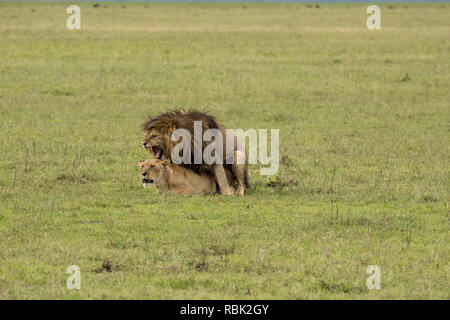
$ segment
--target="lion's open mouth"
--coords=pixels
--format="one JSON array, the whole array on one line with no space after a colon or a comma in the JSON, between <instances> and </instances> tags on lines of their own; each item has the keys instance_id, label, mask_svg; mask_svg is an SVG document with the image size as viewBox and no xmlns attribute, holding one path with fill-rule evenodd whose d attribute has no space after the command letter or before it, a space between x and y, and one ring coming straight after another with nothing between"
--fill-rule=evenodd
<instances>
[{"instance_id":1,"label":"lion's open mouth","mask_svg":"<svg viewBox=\"0 0 450 320\"><path fill-rule=\"evenodd\" d=\"M154 154L157 159L164 159L164 154L162 149L158 146L154 146L153 145L152 150Z\"/></svg>"},{"instance_id":2,"label":"lion's open mouth","mask_svg":"<svg viewBox=\"0 0 450 320\"><path fill-rule=\"evenodd\" d=\"M145 187L154 183L154 180L152 179L148 179L144 178L143 180L142 178L142 182L144 186Z\"/></svg>"}]
</instances>

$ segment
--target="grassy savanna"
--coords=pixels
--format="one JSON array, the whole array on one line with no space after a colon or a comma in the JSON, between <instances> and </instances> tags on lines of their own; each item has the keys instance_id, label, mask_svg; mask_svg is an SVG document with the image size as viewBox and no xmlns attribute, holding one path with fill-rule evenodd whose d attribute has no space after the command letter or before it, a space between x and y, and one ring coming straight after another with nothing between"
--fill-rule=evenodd
<instances>
[{"instance_id":1,"label":"grassy savanna","mask_svg":"<svg viewBox=\"0 0 450 320\"><path fill-rule=\"evenodd\" d=\"M381 4L382 30L370 31L366 28L366 5L350 4L251 4L102 3L94 9L93 3L81 3L81 30L66 30L67 3L0 3L0 299L48 299L185 298L352 299L449 298L449 198L450 4ZM280 128L281 167L275 176L260 176L258 165L250 166L252 188L243 198L215 195L203 197L159 196L154 189L141 187L137 161L149 157L139 144L144 135L139 126L147 116L177 108L207 109L229 128ZM66 289L67 266L76 264L81 268L82 290ZM378 265L381 269L381 290L366 289L367 266Z\"/></svg>"}]
</instances>

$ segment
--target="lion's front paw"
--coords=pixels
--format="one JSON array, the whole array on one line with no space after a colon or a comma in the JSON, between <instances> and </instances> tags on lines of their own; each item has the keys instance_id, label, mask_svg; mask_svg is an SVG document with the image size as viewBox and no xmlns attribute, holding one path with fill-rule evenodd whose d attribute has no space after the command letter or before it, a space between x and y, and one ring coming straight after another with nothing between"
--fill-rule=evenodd
<instances>
[{"instance_id":1,"label":"lion's front paw","mask_svg":"<svg viewBox=\"0 0 450 320\"><path fill-rule=\"evenodd\" d=\"M234 195L234 191L230 188L225 188L227 189L221 190L221 192L223 195L227 195L229 196Z\"/></svg>"}]
</instances>

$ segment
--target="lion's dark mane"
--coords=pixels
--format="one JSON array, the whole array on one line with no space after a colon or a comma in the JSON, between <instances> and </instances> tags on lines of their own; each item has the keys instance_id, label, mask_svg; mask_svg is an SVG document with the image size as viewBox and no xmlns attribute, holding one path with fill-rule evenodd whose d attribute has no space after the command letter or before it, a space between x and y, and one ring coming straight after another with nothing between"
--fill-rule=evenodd
<instances>
[{"instance_id":1,"label":"lion's dark mane","mask_svg":"<svg viewBox=\"0 0 450 320\"><path fill-rule=\"evenodd\" d=\"M184 167L188 167L197 172L204 170L211 171L211 166L206 164L198 165L194 165L194 121L202 121L202 136L205 131L209 129L219 129L219 126L215 118L205 112L201 112L193 109L187 111L181 110L176 110L164 113L154 117L150 117L147 121L142 124L141 127L147 133L154 129L155 129L164 134L166 143L164 152L166 156L170 158L173 143L170 143L170 137L174 129L185 129L189 131L191 135L191 151L192 164L183 164ZM208 142L201 141L203 151Z\"/></svg>"},{"instance_id":2,"label":"lion's dark mane","mask_svg":"<svg viewBox=\"0 0 450 320\"><path fill-rule=\"evenodd\" d=\"M176 110L167 112L159 115L155 117L150 117L148 121L144 122L140 127L145 131L149 131L154 128L158 128L162 125L168 123L172 124L177 128L183 128L187 129L193 133L194 121L202 121L204 127L214 129L218 129L218 125L216 119L210 115L205 112L201 112L193 109L187 111L181 110Z\"/></svg>"}]
</instances>

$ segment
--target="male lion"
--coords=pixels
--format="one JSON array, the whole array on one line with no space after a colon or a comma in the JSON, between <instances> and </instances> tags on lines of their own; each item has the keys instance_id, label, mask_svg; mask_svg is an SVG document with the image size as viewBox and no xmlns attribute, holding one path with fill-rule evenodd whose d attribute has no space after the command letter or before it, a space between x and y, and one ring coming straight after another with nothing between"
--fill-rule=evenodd
<instances>
[{"instance_id":1,"label":"male lion","mask_svg":"<svg viewBox=\"0 0 450 320\"><path fill-rule=\"evenodd\" d=\"M209 171L214 178L219 187L222 194L229 195L234 194L233 190L228 183L224 167L229 169L234 175L238 182L237 191L238 195L243 196L245 187L249 187L248 168L248 161L246 153L239 150L237 138L233 135L227 137L234 139L234 150L232 154L227 153L227 139L226 128L215 120L215 118L205 113L194 110L183 111L177 110L171 112L167 112L151 118L141 126L146 135L142 143L143 146L158 159L166 159L171 160L172 148L180 142L171 140L172 134L176 129L185 129L190 133L191 139L190 143L191 147L191 164L180 164L183 166L191 169L199 173L203 171ZM217 163L207 164L202 161L202 164L194 164L194 121L201 121L202 127L202 138L204 132L209 129L217 129L222 133L223 141L223 164ZM207 141L197 141L202 148L202 155L204 150L211 142ZM233 156L233 164L227 164L226 160L231 158Z\"/></svg>"},{"instance_id":2,"label":"male lion","mask_svg":"<svg viewBox=\"0 0 450 320\"><path fill-rule=\"evenodd\" d=\"M191 170L174 164L166 160L162 160L155 158L144 161L139 161L138 164L141 170L141 176L144 186L155 185L159 193L160 192L173 192L177 194L188 195L203 195L216 192L217 188L214 178L207 172L205 172L198 174ZM234 175L227 169L225 169L228 181L231 185L235 184Z\"/></svg>"}]
</instances>

